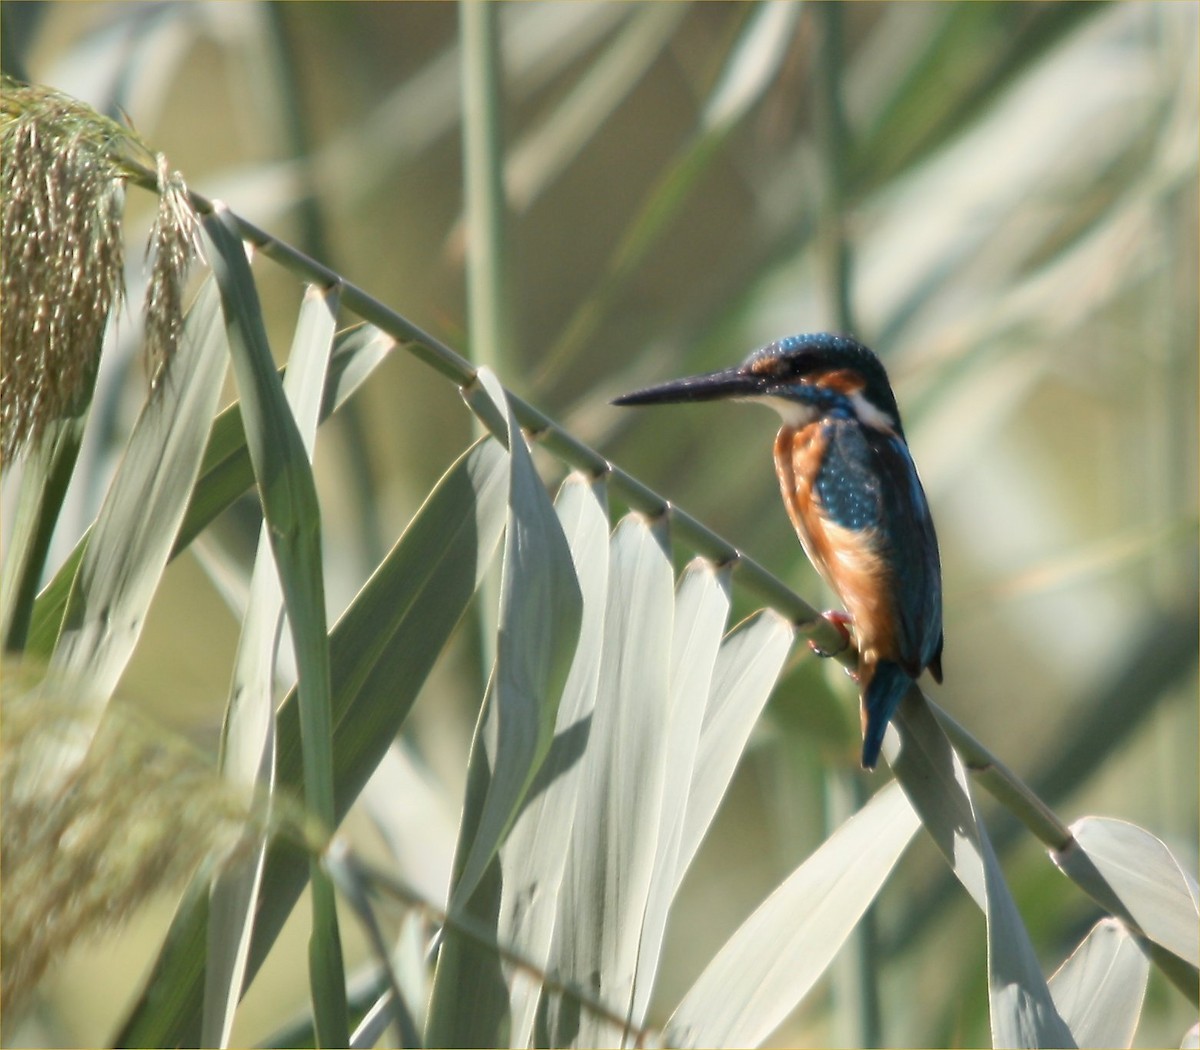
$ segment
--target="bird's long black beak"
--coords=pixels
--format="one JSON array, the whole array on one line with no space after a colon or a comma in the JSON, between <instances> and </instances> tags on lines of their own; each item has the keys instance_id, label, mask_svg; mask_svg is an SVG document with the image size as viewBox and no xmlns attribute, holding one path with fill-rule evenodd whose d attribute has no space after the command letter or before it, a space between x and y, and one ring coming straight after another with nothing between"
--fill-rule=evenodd
<instances>
[{"instance_id":1,"label":"bird's long black beak","mask_svg":"<svg viewBox=\"0 0 1200 1050\"><path fill-rule=\"evenodd\" d=\"M613 405L638 405L679 402L688 402L751 397L763 393L764 377L752 372L746 371L739 367L679 379L623 395L612 400Z\"/></svg>"}]
</instances>

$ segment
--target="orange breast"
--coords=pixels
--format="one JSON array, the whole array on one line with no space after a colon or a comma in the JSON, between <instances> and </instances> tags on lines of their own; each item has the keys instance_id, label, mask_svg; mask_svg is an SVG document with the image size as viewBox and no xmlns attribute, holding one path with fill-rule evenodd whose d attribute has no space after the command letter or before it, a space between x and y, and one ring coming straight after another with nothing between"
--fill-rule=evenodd
<instances>
[{"instance_id":1,"label":"orange breast","mask_svg":"<svg viewBox=\"0 0 1200 1050\"><path fill-rule=\"evenodd\" d=\"M813 487L825 452L823 425L818 421L801 428L783 427L777 436L774 450L776 470L784 503L807 557L838 596L853 621L863 663L871 665L883 658L897 658L895 608L892 576L878 547L878 534L873 530L851 530L830 521Z\"/></svg>"}]
</instances>

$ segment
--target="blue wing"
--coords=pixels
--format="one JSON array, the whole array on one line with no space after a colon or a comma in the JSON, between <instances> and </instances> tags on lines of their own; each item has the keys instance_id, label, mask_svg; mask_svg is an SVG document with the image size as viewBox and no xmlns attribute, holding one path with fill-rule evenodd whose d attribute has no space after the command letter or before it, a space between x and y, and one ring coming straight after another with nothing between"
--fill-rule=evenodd
<instances>
[{"instance_id":1,"label":"blue wing","mask_svg":"<svg viewBox=\"0 0 1200 1050\"><path fill-rule=\"evenodd\" d=\"M941 570L937 539L927 501L911 456L903 440L893 435L879 434L872 441L881 475L892 479L884 488L884 514L883 529L888 547L886 558L895 573L900 631L900 653L902 666L915 676L928 665L937 680L941 680L940 657L943 639Z\"/></svg>"},{"instance_id":2,"label":"blue wing","mask_svg":"<svg viewBox=\"0 0 1200 1050\"><path fill-rule=\"evenodd\" d=\"M890 580L888 599L892 610L896 663L915 679L927 665L939 681L941 676L942 616L940 563L936 537L927 502L908 448L900 436L865 426L854 419L828 421L825 425L826 452L814 486L829 519L846 529L875 531L875 549L887 567Z\"/></svg>"}]
</instances>

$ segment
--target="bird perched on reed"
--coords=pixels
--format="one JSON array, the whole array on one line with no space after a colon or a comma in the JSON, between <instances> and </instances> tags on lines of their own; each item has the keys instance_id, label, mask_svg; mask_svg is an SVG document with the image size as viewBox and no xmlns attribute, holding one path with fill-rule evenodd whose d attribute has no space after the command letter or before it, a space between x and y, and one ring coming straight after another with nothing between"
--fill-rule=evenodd
<instances>
[{"instance_id":1,"label":"bird perched on reed","mask_svg":"<svg viewBox=\"0 0 1200 1050\"><path fill-rule=\"evenodd\" d=\"M883 365L871 350L847 336L819 333L786 337L761 348L733 368L677 380L618 397L613 404L634 405L726 399L762 401L776 410L783 420L774 445L775 466L785 506L808 558L840 599L846 611L825 614L848 640L846 625L852 625L859 652L857 672L863 736L862 766L875 768L886 727L911 684L927 668L940 683L943 640L941 578L938 545L928 504L904 435L896 401Z\"/></svg>"}]
</instances>

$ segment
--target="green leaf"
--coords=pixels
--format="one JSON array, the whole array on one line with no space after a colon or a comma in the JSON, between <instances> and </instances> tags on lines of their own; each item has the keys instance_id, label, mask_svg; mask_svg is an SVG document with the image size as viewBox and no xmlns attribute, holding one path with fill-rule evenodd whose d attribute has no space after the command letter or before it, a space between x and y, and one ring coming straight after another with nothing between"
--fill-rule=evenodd
<instances>
[{"instance_id":1,"label":"green leaf","mask_svg":"<svg viewBox=\"0 0 1200 1050\"><path fill-rule=\"evenodd\" d=\"M1166 845L1154 835L1131 823L1110 818L1084 817L1071 827L1075 843L1052 856L1057 865L1118 917L1125 918L1150 939L1195 968L1200 966L1200 946L1196 934L1200 913L1196 878L1185 871Z\"/></svg>"},{"instance_id":2,"label":"green leaf","mask_svg":"<svg viewBox=\"0 0 1200 1050\"><path fill-rule=\"evenodd\" d=\"M496 408L506 413L510 454L512 458L508 523L501 583L496 667L493 672L491 700L480 720L489 776L479 824L451 894L451 909L467 900L483 870L495 854L552 742L558 706L579 638L582 600L567 541L527 449L519 424L508 407L502 385L488 369L481 369L478 378Z\"/></svg>"},{"instance_id":3,"label":"green leaf","mask_svg":"<svg viewBox=\"0 0 1200 1050\"><path fill-rule=\"evenodd\" d=\"M660 833L638 948L638 958L631 1018L638 1027L644 1023L658 967L668 915L677 887L676 875L684 832L689 790L694 777L702 724L730 604L728 572L699 557L690 562L676 588L668 708L663 744L668 774L664 783L660 817Z\"/></svg>"},{"instance_id":4,"label":"green leaf","mask_svg":"<svg viewBox=\"0 0 1200 1050\"><path fill-rule=\"evenodd\" d=\"M397 1046L416 1046L419 1040L419 1034L409 1013L393 967L385 935L371 905L369 877L343 839L334 839L326 853L323 862L335 884L360 920L380 970L385 978L390 1000L390 1010L378 1012L381 1019L391 1014L396 1024ZM351 1042L349 1046L374 1046L378 1036L370 1042ZM367 1031L374 1027L367 1023Z\"/></svg>"},{"instance_id":5,"label":"green leaf","mask_svg":"<svg viewBox=\"0 0 1200 1050\"><path fill-rule=\"evenodd\" d=\"M151 394L139 416L69 588L65 614L50 664L58 671L88 685L91 700L99 710L108 701L131 656L169 556L195 480L226 367L226 344L221 327L215 286L208 283L185 327L180 352Z\"/></svg>"},{"instance_id":6,"label":"green leaf","mask_svg":"<svg viewBox=\"0 0 1200 1050\"><path fill-rule=\"evenodd\" d=\"M786 1017L822 975L871 902L919 826L915 811L894 783L880 790L862 809L838 828L733 934L689 990L667 1023L663 1042L673 1046L759 1046Z\"/></svg>"},{"instance_id":7,"label":"green leaf","mask_svg":"<svg viewBox=\"0 0 1200 1050\"><path fill-rule=\"evenodd\" d=\"M773 610L761 610L737 626L723 639L713 674L713 685L706 703L697 754L691 778L684 827L674 873L676 892L715 816L754 728L771 694L795 638L794 626Z\"/></svg>"},{"instance_id":8,"label":"green leaf","mask_svg":"<svg viewBox=\"0 0 1200 1050\"><path fill-rule=\"evenodd\" d=\"M801 3L759 4L749 18L739 38L731 48L720 78L706 101L701 121L705 133L722 133L734 127L763 96L778 76L787 56L802 10Z\"/></svg>"},{"instance_id":9,"label":"green leaf","mask_svg":"<svg viewBox=\"0 0 1200 1050\"><path fill-rule=\"evenodd\" d=\"M1074 1045L1073 1037L1054 1005L1028 934L1004 878L982 823L974 825L982 855L987 891L987 914L989 997L993 1045L997 1047L1070 1047Z\"/></svg>"},{"instance_id":10,"label":"green leaf","mask_svg":"<svg viewBox=\"0 0 1200 1050\"><path fill-rule=\"evenodd\" d=\"M884 752L906 794L958 878L984 910L987 921L989 993L993 1045L998 1047L1073 1046L1071 1033L1056 1010L1025 927L1011 895L971 795L965 768L915 686L905 699L885 740Z\"/></svg>"},{"instance_id":11,"label":"green leaf","mask_svg":"<svg viewBox=\"0 0 1200 1050\"><path fill-rule=\"evenodd\" d=\"M283 596L264 524L260 537L237 654L222 744L222 773L249 793L259 786L269 792L273 781L275 751L273 705L276 670L283 616ZM211 891L204 1017L201 1042L206 1046L227 1046L243 983L266 844L260 835L248 845L247 856L216 876ZM299 316L283 387L307 454L311 458L336 320L338 298L336 289L324 292L310 287Z\"/></svg>"},{"instance_id":12,"label":"green leaf","mask_svg":"<svg viewBox=\"0 0 1200 1050\"><path fill-rule=\"evenodd\" d=\"M320 511L310 464L271 356L255 285L243 244L227 209L219 205L202 222L212 248L211 261L220 291L236 379L243 404L243 421L268 536L281 583L297 663L305 804L329 834L335 826L329 657L322 562ZM320 1043L324 1046L344 1046L349 1040L344 974L334 892L327 873L314 857L311 862L313 927L309 945L310 979Z\"/></svg>"},{"instance_id":13,"label":"green leaf","mask_svg":"<svg viewBox=\"0 0 1200 1050\"><path fill-rule=\"evenodd\" d=\"M927 705L916 690L910 690L885 735L883 753L913 806L920 815L925 828L961 883L982 911L987 909L987 891L980 851L975 843L973 807L963 780L959 775L959 762L944 732Z\"/></svg>"},{"instance_id":14,"label":"green leaf","mask_svg":"<svg viewBox=\"0 0 1200 1050\"><path fill-rule=\"evenodd\" d=\"M217 417L205 454L201 473L172 557L178 555L201 531L255 482L243 425L241 401L235 401ZM371 325L360 324L339 334L327 368L319 418L321 423L344 405L396 346L395 339Z\"/></svg>"},{"instance_id":15,"label":"green leaf","mask_svg":"<svg viewBox=\"0 0 1200 1050\"><path fill-rule=\"evenodd\" d=\"M499 871L496 855L551 744L559 703L579 637L582 600L568 543L532 461L519 425L508 406L504 389L488 369L479 370L479 390L469 394L472 403L482 392L497 412L505 413L512 464L495 667L479 720L468 768L468 787L448 911L453 917L465 913L494 930L498 918ZM507 994L496 976L500 963L495 953L451 929L444 932L430 1006L427 1041L436 1046L497 1045L506 1040ZM464 989L476 989L471 1011L460 1008Z\"/></svg>"},{"instance_id":16,"label":"green leaf","mask_svg":"<svg viewBox=\"0 0 1200 1050\"><path fill-rule=\"evenodd\" d=\"M579 790L549 970L621 1016L631 1007L642 923L661 834L660 812L666 774L664 739L668 712L673 603L673 573L669 558L647 519L633 513L621 520L610 542L609 580L597 696L580 776ZM549 999L550 1041L555 1044L606 1045L613 1037L611 1023L565 998Z\"/></svg>"},{"instance_id":17,"label":"green leaf","mask_svg":"<svg viewBox=\"0 0 1200 1050\"><path fill-rule=\"evenodd\" d=\"M25 649L32 618L37 587L45 566L45 561L81 445L87 418L86 413L82 416L50 421L39 442L28 451L21 475L16 512L6 537L3 567L0 571L0 638L5 652L19 652ZM48 653L48 645L42 645L42 654Z\"/></svg>"},{"instance_id":18,"label":"green leaf","mask_svg":"<svg viewBox=\"0 0 1200 1050\"><path fill-rule=\"evenodd\" d=\"M548 966L567 854L563 844L570 840L586 748L589 742L602 656L603 627L608 585L609 526L604 484L573 472L561 486L555 507L569 544L583 603L579 641L558 709L553 742L524 804L500 852L503 881L496 937L543 972ZM528 973L505 972L510 991L510 1045L531 1046L542 985Z\"/></svg>"},{"instance_id":19,"label":"green leaf","mask_svg":"<svg viewBox=\"0 0 1200 1050\"><path fill-rule=\"evenodd\" d=\"M245 439L240 403L236 402L221 413L213 424L196 482L170 556L173 560L199 533L253 484L254 478ZM339 335L328 371L321 413L321 422L343 405L395 346L395 340L371 325L361 324ZM88 530L39 596L34 608L29 643L30 651L48 657L58 634L72 582L92 533ZM199 297L189 313L204 308L219 309L215 292L206 308Z\"/></svg>"},{"instance_id":20,"label":"green leaf","mask_svg":"<svg viewBox=\"0 0 1200 1050\"><path fill-rule=\"evenodd\" d=\"M1107 917L1097 923L1079 946L1051 978L1049 984L1056 1006L1080 1048L1131 1047L1140 1015L1149 973L1149 961L1135 939L1119 921Z\"/></svg>"},{"instance_id":21,"label":"green leaf","mask_svg":"<svg viewBox=\"0 0 1200 1050\"><path fill-rule=\"evenodd\" d=\"M505 520L509 456L499 443L489 439L476 444L447 471L398 542L332 630L330 640L334 725L335 804L339 821L357 797L406 718L425 679L465 609L497 545ZM207 894L198 901L192 896L179 911L143 995L115 1040L119 1045L154 1046L198 1043L204 969ZM290 843L275 840L269 849L246 974L252 979L308 881L309 857ZM303 776L295 689L285 699L277 715L276 790L297 792Z\"/></svg>"}]
</instances>

